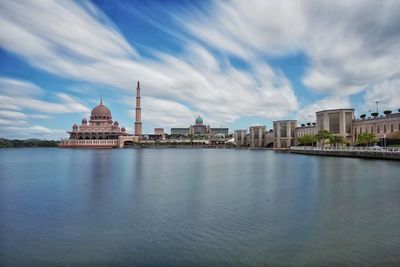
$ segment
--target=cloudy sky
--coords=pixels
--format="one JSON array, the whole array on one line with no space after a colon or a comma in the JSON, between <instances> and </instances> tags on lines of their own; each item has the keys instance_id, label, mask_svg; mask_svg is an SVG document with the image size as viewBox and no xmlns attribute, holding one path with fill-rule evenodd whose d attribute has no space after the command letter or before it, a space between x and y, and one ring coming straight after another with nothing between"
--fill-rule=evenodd
<instances>
[{"instance_id":1,"label":"cloudy sky","mask_svg":"<svg viewBox=\"0 0 400 267\"><path fill-rule=\"evenodd\" d=\"M275 119L298 119L300 124L313 118L315 111L323 109L353 107L358 115L376 109L375 100L381 100L379 110L400 108L400 0L289 1L275 0L261 1L82 1L0 1L0 137L15 138L55 138L66 137L65 131L89 115L92 108L99 103L100 96L113 113L113 118L132 132L136 80L141 81L144 132L152 132L154 127L164 127L167 131L174 126L187 126L193 123L196 116L201 115L206 123L216 127L225 126L233 130L259 124L271 127Z\"/></svg>"}]
</instances>

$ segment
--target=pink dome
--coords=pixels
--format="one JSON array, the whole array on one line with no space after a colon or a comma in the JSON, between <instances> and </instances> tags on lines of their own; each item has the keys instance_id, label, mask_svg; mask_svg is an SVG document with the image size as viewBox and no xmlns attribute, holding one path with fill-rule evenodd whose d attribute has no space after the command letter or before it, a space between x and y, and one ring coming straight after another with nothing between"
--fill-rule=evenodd
<instances>
[{"instance_id":1,"label":"pink dome","mask_svg":"<svg viewBox=\"0 0 400 267\"><path fill-rule=\"evenodd\" d=\"M91 119L111 119L112 116L110 111L106 106L102 104L102 101L99 105L94 108L91 112Z\"/></svg>"}]
</instances>

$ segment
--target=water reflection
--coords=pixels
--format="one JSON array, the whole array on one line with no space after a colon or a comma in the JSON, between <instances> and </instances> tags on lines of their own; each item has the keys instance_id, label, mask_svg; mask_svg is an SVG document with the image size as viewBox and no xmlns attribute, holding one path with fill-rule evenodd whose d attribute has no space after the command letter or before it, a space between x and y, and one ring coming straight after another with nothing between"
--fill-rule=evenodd
<instances>
[{"instance_id":1,"label":"water reflection","mask_svg":"<svg viewBox=\"0 0 400 267\"><path fill-rule=\"evenodd\" d=\"M0 209L1 259L8 266L26 266L33 262L40 266L50 262L56 265L196 265L301 265L380 265L384 259L391 263L400 263L400 194L399 166L397 162L307 156L265 151L235 150L139 150L133 149L111 150L47 150L24 151L6 154L0 149L1 201ZM36 158L34 163L28 158Z\"/></svg>"}]
</instances>

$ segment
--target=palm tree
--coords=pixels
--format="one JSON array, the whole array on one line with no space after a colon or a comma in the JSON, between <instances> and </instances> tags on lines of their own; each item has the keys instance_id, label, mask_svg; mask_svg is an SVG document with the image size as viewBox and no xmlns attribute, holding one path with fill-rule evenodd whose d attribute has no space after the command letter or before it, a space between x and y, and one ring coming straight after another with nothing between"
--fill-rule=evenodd
<instances>
[{"instance_id":1,"label":"palm tree","mask_svg":"<svg viewBox=\"0 0 400 267\"><path fill-rule=\"evenodd\" d=\"M377 140L376 136L372 133L362 132L364 133L359 134L357 141L357 144L364 145L370 145L377 142Z\"/></svg>"},{"instance_id":2,"label":"palm tree","mask_svg":"<svg viewBox=\"0 0 400 267\"><path fill-rule=\"evenodd\" d=\"M298 138L299 143L302 145L312 145L312 146L316 143L316 139L315 136L309 135L305 135L303 136Z\"/></svg>"},{"instance_id":3,"label":"palm tree","mask_svg":"<svg viewBox=\"0 0 400 267\"><path fill-rule=\"evenodd\" d=\"M322 148L324 148L326 138L327 139L329 139L332 134L332 133L326 130L320 130L316 136L316 138L318 141L322 141Z\"/></svg>"},{"instance_id":4,"label":"palm tree","mask_svg":"<svg viewBox=\"0 0 400 267\"><path fill-rule=\"evenodd\" d=\"M331 134L329 138L329 142L330 144L335 146L336 148L338 144L342 144L346 143L344 137L340 135Z\"/></svg>"}]
</instances>

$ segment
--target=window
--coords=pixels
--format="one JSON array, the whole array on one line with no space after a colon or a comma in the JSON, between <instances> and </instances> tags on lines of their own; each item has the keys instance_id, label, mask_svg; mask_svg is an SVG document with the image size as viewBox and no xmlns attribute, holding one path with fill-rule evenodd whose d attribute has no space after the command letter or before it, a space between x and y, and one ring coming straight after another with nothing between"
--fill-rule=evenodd
<instances>
[{"instance_id":1,"label":"window","mask_svg":"<svg viewBox=\"0 0 400 267\"><path fill-rule=\"evenodd\" d=\"M346 112L345 115L345 119L346 133L351 134L352 122L352 113L350 112Z\"/></svg>"},{"instance_id":2,"label":"window","mask_svg":"<svg viewBox=\"0 0 400 267\"><path fill-rule=\"evenodd\" d=\"M372 125L371 128L371 133L374 133L374 130Z\"/></svg>"},{"instance_id":3,"label":"window","mask_svg":"<svg viewBox=\"0 0 400 267\"><path fill-rule=\"evenodd\" d=\"M318 132L319 130L323 130L324 129L323 125L324 127L323 123L324 125L323 121L324 123L324 118L323 114L318 114L317 119Z\"/></svg>"},{"instance_id":4,"label":"window","mask_svg":"<svg viewBox=\"0 0 400 267\"><path fill-rule=\"evenodd\" d=\"M362 127L361 126L359 132L361 135L362 131Z\"/></svg>"},{"instance_id":5,"label":"window","mask_svg":"<svg viewBox=\"0 0 400 267\"><path fill-rule=\"evenodd\" d=\"M281 123L280 126L280 137L287 137L287 124L285 123Z\"/></svg>"},{"instance_id":6,"label":"window","mask_svg":"<svg viewBox=\"0 0 400 267\"><path fill-rule=\"evenodd\" d=\"M295 131L295 124L293 121L290 125L292 126L290 126L291 128L291 137L294 137Z\"/></svg>"},{"instance_id":7,"label":"window","mask_svg":"<svg viewBox=\"0 0 400 267\"><path fill-rule=\"evenodd\" d=\"M274 122L273 127L274 137L277 138L277 124L275 123Z\"/></svg>"},{"instance_id":8,"label":"window","mask_svg":"<svg viewBox=\"0 0 400 267\"><path fill-rule=\"evenodd\" d=\"M380 126L378 124L377 129L377 133L381 132L380 131Z\"/></svg>"},{"instance_id":9,"label":"window","mask_svg":"<svg viewBox=\"0 0 400 267\"><path fill-rule=\"evenodd\" d=\"M329 129L332 133L339 134L340 132L340 123L339 118L340 114L338 113L330 113L329 116Z\"/></svg>"},{"instance_id":10,"label":"window","mask_svg":"<svg viewBox=\"0 0 400 267\"><path fill-rule=\"evenodd\" d=\"M385 134L387 130L386 129L386 125L384 125L384 132Z\"/></svg>"},{"instance_id":11,"label":"window","mask_svg":"<svg viewBox=\"0 0 400 267\"><path fill-rule=\"evenodd\" d=\"M393 132L393 125L391 125L391 132Z\"/></svg>"}]
</instances>

